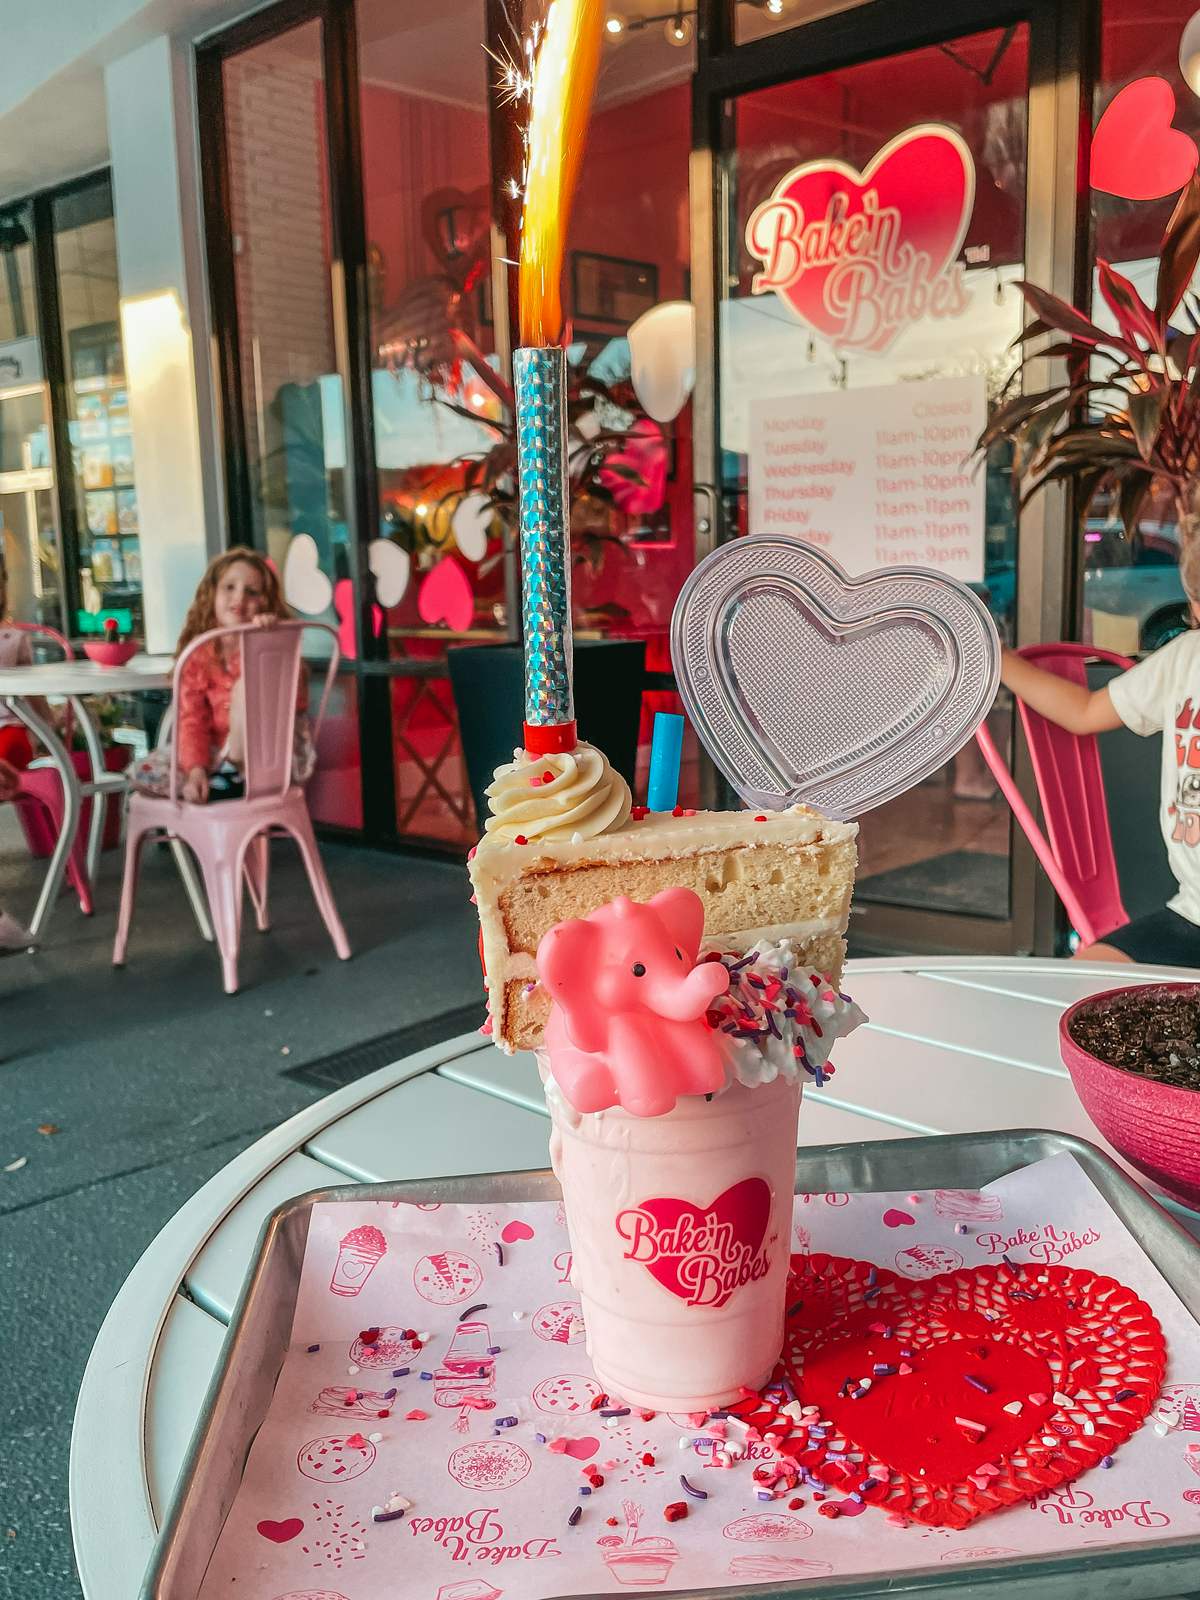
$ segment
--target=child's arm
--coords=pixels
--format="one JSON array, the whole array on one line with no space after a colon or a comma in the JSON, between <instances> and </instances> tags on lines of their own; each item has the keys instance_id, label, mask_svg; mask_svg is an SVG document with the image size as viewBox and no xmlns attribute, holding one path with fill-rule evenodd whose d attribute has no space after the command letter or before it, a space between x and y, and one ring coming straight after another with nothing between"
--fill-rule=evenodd
<instances>
[{"instance_id":1,"label":"child's arm","mask_svg":"<svg viewBox=\"0 0 1200 1600\"><path fill-rule=\"evenodd\" d=\"M1001 681L1016 696L1036 712L1073 734L1093 734L1118 728L1123 724L1114 706L1107 687L1094 691L1035 666L1005 646L1002 653Z\"/></svg>"},{"instance_id":2,"label":"child's arm","mask_svg":"<svg viewBox=\"0 0 1200 1600\"><path fill-rule=\"evenodd\" d=\"M184 780L181 789L182 799L192 803L205 803L208 797L208 770L213 740L213 717L207 694L207 676L203 659L194 655L183 670L180 686L180 702L176 710L176 731L177 761Z\"/></svg>"}]
</instances>

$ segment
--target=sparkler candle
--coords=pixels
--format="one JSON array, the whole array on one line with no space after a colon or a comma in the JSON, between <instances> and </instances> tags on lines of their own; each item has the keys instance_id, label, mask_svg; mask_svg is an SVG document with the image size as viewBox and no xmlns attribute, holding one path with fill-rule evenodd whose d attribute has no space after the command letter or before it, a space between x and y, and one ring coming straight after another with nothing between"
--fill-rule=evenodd
<instances>
[{"instance_id":1,"label":"sparkler candle","mask_svg":"<svg viewBox=\"0 0 1200 1600\"><path fill-rule=\"evenodd\" d=\"M525 748L534 755L574 749L576 740L573 703L568 491L566 449L566 374L560 285L564 244L599 59L602 25L601 0L556 0L551 7L533 71L519 270L520 347L514 353L525 656Z\"/></svg>"}]
</instances>

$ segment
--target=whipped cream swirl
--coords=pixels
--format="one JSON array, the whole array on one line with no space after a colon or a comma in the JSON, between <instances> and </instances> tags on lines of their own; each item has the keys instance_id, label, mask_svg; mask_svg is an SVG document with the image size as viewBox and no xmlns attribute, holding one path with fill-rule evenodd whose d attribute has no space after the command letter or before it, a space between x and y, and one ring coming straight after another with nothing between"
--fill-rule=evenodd
<instances>
[{"instance_id":1,"label":"whipped cream swirl","mask_svg":"<svg viewBox=\"0 0 1200 1600\"><path fill-rule=\"evenodd\" d=\"M522 749L514 752L514 761L497 769L487 792L491 814L485 822L485 835L495 838L558 841L591 838L620 829L629 819L632 801L628 784L596 747L580 742L573 751L535 757Z\"/></svg>"},{"instance_id":2,"label":"whipped cream swirl","mask_svg":"<svg viewBox=\"0 0 1200 1600\"><path fill-rule=\"evenodd\" d=\"M743 957L724 953L720 958L730 971L730 988L711 1007L708 1018L723 1039L728 1079L749 1087L772 1082L778 1075L792 1080L804 1072L820 1087L833 1072L828 1060L834 1044L868 1019L853 1000L836 990L827 977L797 965L798 953L792 942L760 942Z\"/></svg>"}]
</instances>

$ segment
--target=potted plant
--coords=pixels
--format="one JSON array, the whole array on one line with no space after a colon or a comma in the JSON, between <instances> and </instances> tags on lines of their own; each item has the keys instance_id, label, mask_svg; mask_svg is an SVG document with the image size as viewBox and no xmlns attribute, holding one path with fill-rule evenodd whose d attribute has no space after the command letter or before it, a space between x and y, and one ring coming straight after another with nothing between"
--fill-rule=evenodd
<instances>
[{"instance_id":1,"label":"potted plant","mask_svg":"<svg viewBox=\"0 0 1200 1600\"><path fill-rule=\"evenodd\" d=\"M1151 307L1129 280L1104 260L1097 262L1098 290L1116 324L1116 332L1102 328L1084 311L1026 280L1017 284L1034 316L1018 338L1022 356L998 407L977 443L979 452L1002 440L1013 445L1012 468L1022 507L1049 482L1073 483L1076 511L1081 520L1098 492L1112 492L1127 538L1133 538L1150 495L1165 492L1173 502L1182 538L1191 530L1200 465L1200 301L1187 290L1200 257L1200 174L1184 189L1163 234L1155 302ZM1032 364L1063 361L1063 376L1048 387L1015 394Z\"/></svg>"}]
</instances>

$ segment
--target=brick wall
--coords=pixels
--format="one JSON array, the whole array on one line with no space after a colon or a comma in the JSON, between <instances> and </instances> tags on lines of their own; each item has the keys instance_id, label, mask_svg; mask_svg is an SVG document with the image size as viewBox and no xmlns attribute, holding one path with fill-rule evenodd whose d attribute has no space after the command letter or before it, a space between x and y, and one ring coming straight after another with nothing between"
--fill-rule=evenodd
<instances>
[{"instance_id":1,"label":"brick wall","mask_svg":"<svg viewBox=\"0 0 1200 1600\"><path fill-rule=\"evenodd\" d=\"M282 384L307 382L334 369L328 258L327 183L316 23L290 36L286 54L279 40L229 60L224 68L244 404L252 451L263 434L269 452L278 442L278 421L268 411Z\"/></svg>"}]
</instances>

